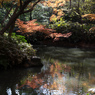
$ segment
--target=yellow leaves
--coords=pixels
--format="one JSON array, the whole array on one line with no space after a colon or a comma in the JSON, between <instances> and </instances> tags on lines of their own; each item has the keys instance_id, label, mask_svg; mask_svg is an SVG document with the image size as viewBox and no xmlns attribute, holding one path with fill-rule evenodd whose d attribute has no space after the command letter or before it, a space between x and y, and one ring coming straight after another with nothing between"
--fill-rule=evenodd
<instances>
[{"instance_id":1,"label":"yellow leaves","mask_svg":"<svg viewBox=\"0 0 95 95\"><path fill-rule=\"evenodd\" d=\"M52 7L53 9L53 15L50 17L50 21L55 21L60 19L60 17L64 15L64 13L62 7L65 5L66 1L70 1L68 0L50 0L43 2L44 7L45 6Z\"/></svg>"},{"instance_id":2,"label":"yellow leaves","mask_svg":"<svg viewBox=\"0 0 95 95\"><path fill-rule=\"evenodd\" d=\"M50 16L50 21L56 21L57 19L56 15L52 14L51 18Z\"/></svg>"},{"instance_id":3,"label":"yellow leaves","mask_svg":"<svg viewBox=\"0 0 95 95\"><path fill-rule=\"evenodd\" d=\"M60 19L61 16L57 16L53 14L52 15L50 18L50 22L51 21L55 22Z\"/></svg>"}]
</instances>

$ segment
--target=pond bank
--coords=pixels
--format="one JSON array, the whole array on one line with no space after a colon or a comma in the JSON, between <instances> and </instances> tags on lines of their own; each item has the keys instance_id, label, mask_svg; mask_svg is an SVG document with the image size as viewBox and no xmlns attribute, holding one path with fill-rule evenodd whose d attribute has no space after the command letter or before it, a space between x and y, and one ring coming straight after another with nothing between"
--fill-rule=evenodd
<instances>
[{"instance_id":1,"label":"pond bank","mask_svg":"<svg viewBox=\"0 0 95 95\"><path fill-rule=\"evenodd\" d=\"M22 69L13 69L5 71L1 71L0 74L3 77L0 77L0 87L1 87L0 91L0 95L7 95L5 94L7 90L11 90L12 94L15 95L15 91L18 91L19 95L20 94L34 95L32 94L39 95L46 95L46 94L51 92L51 94L55 93L55 90L58 95L60 91L61 93L59 94L70 95L79 95L77 94L83 95L87 95L89 89L95 87L95 65L95 49L76 48L68 48L51 46L51 47L41 45L39 46L33 46L38 50L37 55L38 56L40 56L41 60L42 64L43 62L43 67L41 68L37 67ZM59 88L61 87L62 89Z\"/></svg>"},{"instance_id":2,"label":"pond bank","mask_svg":"<svg viewBox=\"0 0 95 95\"><path fill-rule=\"evenodd\" d=\"M51 46L64 47L72 47L77 48L75 47L80 48L95 48L95 43L94 42L92 43L87 43L83 42L73 43L61 41L55 41L55 42L51 40L47 41L44 41L40 42L42 46L43 45Z\"/></svg>"},{"instance_id":3,"label":"pond bank","mask_svg":"<svg viewBox=\"0 0 95 95\"><path fill-rule=\"evenodd\" d=\"M25 58L22 62L23 63L17 64L12 64L5 67L1 64L0 63L0 68L1 72L3 70L13 69L24 68L29 68L38 67L42 67L43 65L41 61L41 58L37 56L33 56L32 58L31 56L31 60L29 60Z\"/></svg>"}]
</instances>

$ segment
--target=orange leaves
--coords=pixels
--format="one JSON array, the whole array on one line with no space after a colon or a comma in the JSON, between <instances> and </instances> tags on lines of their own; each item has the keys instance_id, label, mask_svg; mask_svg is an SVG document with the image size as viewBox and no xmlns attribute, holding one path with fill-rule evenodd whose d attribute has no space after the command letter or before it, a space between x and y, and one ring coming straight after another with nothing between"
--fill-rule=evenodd
<instances>
[{"instance_id":1,"label":"orange leaves","mask_svg":"<svg viewBox=\"0 0 95 95\"><path fill-rule=\"evenodd\" d=\"M53 38L55 39L52 41L57 41L61 38L67 38L71 36L73 34L70 32L68 33L63 34L61 33L52 33L49 35L52 39Z\"/></svg>"},{"instance_id":2,"label":"orange leaves","mask_svg":"<svg viewBox=\"0 0 95 95\"><path fill-rule=\"evenodd\" d=\"M50 21L55 21L59 19L60 19L60 17L64 15L64 12L62 11L64 4L65 6L66 1L70 1L68 0L48 0L44 2L43 3L44 6L52 7L53 9L53 14L50 18ZM54 16L55 14L55 18ZM54 17L54 18L53 19L53 17Z\"/></svg>"},{"instance_id":3,"label":"orange leaves","mask_svg":"<svg viewBox=\"0 0 95 95\"><path fill-rule=\"evenodd\" d=\"M95 33L95 27L91 27L89 30L90 33Z\"/></svg>"},{"instance_id":4,"label":"orange leaves","mask_svg":"<svg viewBox=\"0 0 95 95\"><path fill-rule=\"evenodd\" d=\"M83 17L81 18L86 18L90 20L91 21L95 21L95 14L86 14L81 16ZM95 31L95 27L91 27L89 30L90 33L94 33Z\"/></svg>"},{"instance_id":5,"label":"orange leaves","mask_svg":"<svg viewBox=\"0 0 95 95\"><path fill-rule=\"evenodd\" d=\"M56 21L57 19L56 15L54 14L52 14L51 18L50 16L50 21Z\"/></svg>"},{"instance_id":6,"label":"orange leaves","mask_svg":"<svg viewBox=\"0 0 95 95\"><path fill-rule=\"evenodd\" d=\"M53 11L53 13L51 17L50 16L50 21L55 21L60 19L62 15L63 17L64 13L61 9L54 8Z\"/></svg>"},{"instance_id":7,"label":"orange leaves","mask_svg":"<svg viewBox=\"0 0 95 95\"><path fill-rule=\"evenodd\" d=\"M95 14L86 14L81 16L83 17L81 18L86 18L92 21L94 21L95 19Z\"/></svg>"},{"instance_id":8,"label":"orange leaves","mask_svg":"<svg viewBox=\"0 0 95 95\"><path fill-rule=\"evenodd\" d=\"M46 6L47 5L49 7L56 8L54 7L59 7L65 4L66 2L66 0L49 0L42 3Z\"/></svg>"},{"instance_id":9,"label":"orange leaves","mask_svg":"<svg viewBox=\"0 0 95 95\"><path fill-rule=\"evenodd\" d=\"M58 16L63 16L64 14L62 10L58 10Z\"/></svg>"},{"instance_id":10,"label":"orange leaves","mask_svg":"<svg viewBox=\"0 0 95 95\"><path fill-rule=\"evenodd\" d=\"M45 28L45 26L43 25L39 25L35 22L38 20L35 19L31 21L24 22L19 19L17 19L16 24L20 30L16 32L27 33L34 33L38 31L39 32L46 33L44 34L48 35L52 32L56 30Z\"/></svg>"},{"instance_id":11,"label":"orange leaves","mask_svg":"<svg viewBox=\"0 0 95 95\"><path fill-rule=\"evenodd\" d=\"M53 11L54 14L57 14L57 8L54 8Z\"/></svg>"}]
</instances>

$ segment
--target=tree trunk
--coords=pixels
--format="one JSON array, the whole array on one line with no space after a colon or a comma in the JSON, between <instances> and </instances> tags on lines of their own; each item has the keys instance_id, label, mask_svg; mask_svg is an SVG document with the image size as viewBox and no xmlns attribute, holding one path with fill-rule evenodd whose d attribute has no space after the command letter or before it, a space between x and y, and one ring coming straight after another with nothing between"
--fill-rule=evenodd
<instances>
[{"instance_id":1,"label":"tree trunk","mask_svg":"<svg viewBox=\"0 0 95 95\"><path fill-rule=\"evenodd\" d=\"M8 35L10 38L13 31L15 24L14 22L11 26L9 32L8 30L9 33Z\"/></svg>"},{"instance_id":2,"label":"tree trunk","mask_svg":"<svg viewBox=\"0 0 95 95\"><path fill-rule=\"evenodd\" d=\"M71 0L70 1L70 9L71 7Z\"/></svg>"},{"instance_id":3,"label":"tree trunk","mask_svg":"<svg viewBox=\"0 0 95 95\"><path fill-rule=\"evenodd\" d=\"M11 9L12 11L13 6L14 5L11 6L9 11L7 11L7 13L3 20L1 22L2 27L4 25L4 21L5 21L7 17L8 19L8 14L9 16Z\"/></svg>"},{"instance_id":4,"label":"tree trunk","mask_svg":"<svg viewBox=\"0 0 95 95\"><path fill-rule=\"evenodd\" d=\"M13 27L15 23L16 20L21 14L26 13L32 11L36 4L37 5L38 2L40 2L40 0L36 1L33 5L28 11L24 11L24 9L27 7L28 4L30 3L31 1L33 1L33 0L26 0L23 5L20 6L19 12L18 9L19 7L17 6L12 16L11 16L11 18L9 19L8 23L5 26L0 32L1 35L3 35L6 30L9 30L10 31L10 34L9 35L11 34L12 31L13 31L13 28L11 28L11 26ZM18 12L17 12L18 11ZM10 30L9 29L10 29Z\"/></svg>"},{"instance_id":5,"label":"tree trunk","mask_svg":"<svg viewBox=\"0 0 95 95\"><path fill-rule=\"evenodd\" d=\"M32 15L31 17L32 13L31 11L30 14L30 20L32 20Z\"/></svg>"},{"instance_id":6,"label":"tree trunk","mask_svg":"<svg viewBox=\"0 0 95 95\"><path fill-rule=\"evenodd\" d=\"M79 11L80 4L80 0L78 0L78 12L80 15L80 9Z\"/></svg>"},{"instance_id":7,"label":"tree trunk","mask_svg":"<svg viewBox=\"0 0 95 95\"><path fill-rule=\"evenodd\" d=\"M1 35L3 35L5 31L9 29L14 22L15 24L16 19L18 18L19 14L13 14L8 22L5 26L0 32Z\"/></svg>"}]
</instances>

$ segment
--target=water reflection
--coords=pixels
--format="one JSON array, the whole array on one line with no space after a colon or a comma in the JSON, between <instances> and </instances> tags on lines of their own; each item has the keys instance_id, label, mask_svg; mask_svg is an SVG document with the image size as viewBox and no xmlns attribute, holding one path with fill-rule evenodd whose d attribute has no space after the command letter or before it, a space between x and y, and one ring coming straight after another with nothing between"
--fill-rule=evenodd
<instances>
[{"instance_id":1,"label":"water reflection","mask_svg":"<svg viewBox=\"0 0 95 95\"><path fill-rule=\"evenodd\" d=\"M36 91L38 95L63 95L63 92L64 94L66 90L65 83L66 80L64 75L65 75L64 73L66 72L70 72L70 70L71 68L65 64L63 64L63 65L59 63L56 61L56 62L49 66L48 70L43 70L43 69L42 67L42 71L41 73L34 76L28 77L28 80L25 80L22 86L21 84L19 87L21 90L23 86L24 88L27 84L27 88L31 88L35 90ZM64 69L64 72L63 71Z\"/></svg>"},{"instance_id":2,"label":"water reflection","mask_svg":"<svg viewBox=\"0 0 95 95\"><path fill-rule=\"evenodd\" d=\"M23 69L9 70L0 72L0 95L16 95L18 88L17 90L18 84L18 83L22 83L20 82L28 77L26 76L37 74L39 71L40 73L41 68L31 68L27 69ZM20 95L22 95L21 92ZM19 95L18 93L17 95Z\"/></svg>"},{"instance_id":3,"label":"water reflection","mask_svg":"<svg viewBox=\"0 0 95 95\"><path fill-rule=\"evenodd\" d=\"M95 92L95 50L88 50L76 48L72 48L46 47L40 47L39 50L38 54L42 59L42 63L45 65L41 68L33 68L21 70L14 70L10 71L0 72L0 95L87 95L89 93L95 93L94 90ZM93 95L95 94L90 94Z\"/></svg>"},{"instance_id":4,"label":"water reflection","mask_svg":"<svg viewBox=\"0 0 95 95\"><path fill-rule=\"evenodd\" d=\"M71 67L71 71L68 73L65 72L65 78L66 82L65 82L67 90L67 93L69 93L65 95L71 95L71 93L73 93L72 95L86 95L89 91L90 88L95 88L95 68L94 70L95 66L95 49L86 49L80 48L82 49L76 48L70 48L54 47L44 47L44 49L41 48L43 47L39 48L39 51L41 51L37 53L41 56L44 61L46 60L49 61L47 60L52 60L52 59L56 60L56 59L63 64L69 65ZM40 53L41 52L43 53Z\"/></svg>"},{"instance_id":5,"label":"water reflection","mask_svg":"<svg viewBox=\"0 0 95 95\"><path fill-rule=\"evenodd\" d=\"M88 89L92 87L92 83L94 87L95 86L94 79L93 74L92 76L91 70L89 71L88 67L84 67L86 66L82 64L84 63L80 63L76 64L78 63L71 65L69 65L65 63L65 64L60 63L57 59L57 62L56 60L52 60L53 63L50 65L49 63L48 70L46 67L46 71L44 67L42 69L40 73L32 76L28 76L23 82L23 84L21 83L23 85L17 84L19 85L18 88L20 91L25 88L24 92L27 88L28 94L32 92L34 92L31 94L29 95L32 95L34 93L35 93L35 95L86 95L88 93Z\"/></svg>"},{"instance_id":6,"label":"water reflection","mask_svg":"<svg viewBox=\"0 0 95 95\"><path fill-rule=\"evenodd\" d=\"M12 95L12 92L10 87L9 89L6 90L8 91L6 91L8 95Z\"/></svg>"}]
</instances>

